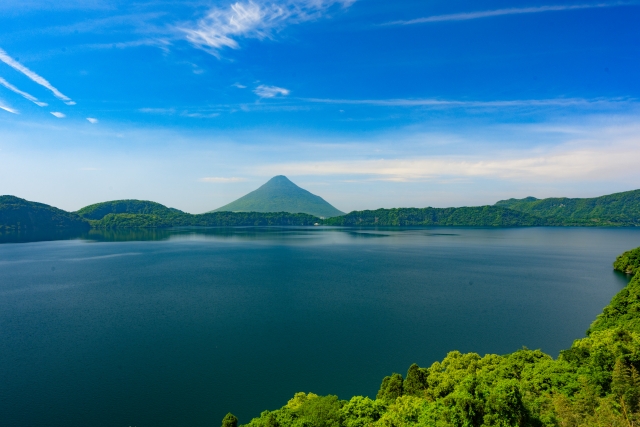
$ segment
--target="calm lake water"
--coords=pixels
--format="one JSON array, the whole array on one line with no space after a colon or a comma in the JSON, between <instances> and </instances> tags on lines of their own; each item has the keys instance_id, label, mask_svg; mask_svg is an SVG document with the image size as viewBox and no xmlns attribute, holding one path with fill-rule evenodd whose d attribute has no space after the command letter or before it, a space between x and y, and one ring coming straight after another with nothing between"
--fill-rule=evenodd
<instances>
[{"instance_id":1,"label":"calm lake water","mask_svg":"<svg viewBox=\"0 0 640 427\"><path fill-rule=\"evenodd\" d=\"M296 391L336 394L345 400L356 394L374 396L383 377L393 372L404 373L413 361L425 367L454 350L501 354L526 346L555 355L583 333L612 296L628 282L626 277L611 270L617 254L640 245L640 229L534 228L498 229L441 228L360 230L315 228L220 229L92 234L79 239L42 242L0 244L0 423L4 426L150 426L216 426L229 410L246 422L263 410L281 407Z\"/></svg>"}]
</instances>

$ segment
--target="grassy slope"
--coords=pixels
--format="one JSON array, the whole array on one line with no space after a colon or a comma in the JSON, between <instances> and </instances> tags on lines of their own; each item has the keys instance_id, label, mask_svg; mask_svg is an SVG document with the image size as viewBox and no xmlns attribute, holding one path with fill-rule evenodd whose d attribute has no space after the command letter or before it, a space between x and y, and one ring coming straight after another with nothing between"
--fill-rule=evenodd
<instances>
[{"instance_id":1,"label":"grassy slope","mask_svg":"<svg viewBox=\"0 0 640 427\"><path fill-rule=\"evenodd\" d=\"M531 214L540 217L553 217L559 222L568 225L585 225L589 223L600 225L640 225L640 189L593 198L549 198L540 200L532 198L503 200L496 203L496 205Z\"/></svg>"},{"instance_id":2,"label":"grassy slope","mask_svg":"<svg viewBox=\"0 0 640 427\"><path fill-rule=\"evenodd\" d=\"M233 202L219 208L212 212L230 211L231 212L279 212L304 213L320 217L333 217L345 214L320 197L309 192L299 187L283 176L276 176L255 191L249 193Z\"/></svg>"},{"instance_id":3,"label":"grassy slope","mask_svg":"<svg viewBox=\"0 0 640 427\"><path fill-rule=\"evenodd\" d=\"M454 351L426 369L413 364L405 376L394 374L384 378L376 399L356 395L346 402L334 396L318 396L312 393L297 393L283 408L264 412L249 422L246 427L394 427L425 426L440 427L539 426L558 427L562 426L583 427L592 426L631 427L640 425L640 272L636 272L628 286L618 293L593 323L585 338L577 340L555 360L538 350L523 349L507 355L481 355ZM629 265L637 266L639 248L619 256L615 267L627 271ZM233 418L227 416L227 426Z\"/></svg>"},{"instance_id":4,"label":"grassy slope","mask_svg":"<svg viewBox=\"0 0 640 427\"><path fill-rule=\"evenodd\" d=\"M52 230L75 229L89 229L89 223L76 215L48 205L29 201L12 196L0 196L0 230L9 230L13 231L22 230Z\"/></svg>"}]
</instances>

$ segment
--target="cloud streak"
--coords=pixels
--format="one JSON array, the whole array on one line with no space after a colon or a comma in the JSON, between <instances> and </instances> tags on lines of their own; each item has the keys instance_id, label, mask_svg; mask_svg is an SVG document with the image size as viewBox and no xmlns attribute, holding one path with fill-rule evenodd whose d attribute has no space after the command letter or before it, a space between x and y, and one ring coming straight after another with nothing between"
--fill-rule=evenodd
<instances>
[{"instance_id":1,"label":"cloud streak","mask_svg":"<svg viewBox=\"0 0 640 427\"><path fill-rule=\"evenodd\" d=\"M431 16L408 20L399 20L386 23L385 25L408 25L452 21L462 21L509 15L528 14L558 11L564 11L599 8L605 8L636 5L636 2L612 2L608 3L599 3L568 5L553 5L519 8L508 8L491 10L440 15Z\"/></svg>"},{"instance_id":2,"label":"cloud streak","mask_svg":"<svg viewBox=\"0 0 640 427\"><path fill-rule=\"evenodd\" d=\"M452 100L428 98L424 99L368 99L360 100L338 99L310 98L302 98L303 101L314 103L350 105L361 105L391 107L440 107L444 108L467 107L473 108L514 107L563 107L626 106L637 103L634 99L622 98L598 98L594 99L576 98L527 99L521 100L468 101L464 100Z\"/></svg>"},{"instance_id":3,"label":"cloud streak","mask_svg":"<svg viewBox=\"0 0 640 427\"><path fill-rule=\"evenodd\" d=\"M219 50L225 48L238 49L240 45L238 40L244 38L264 39L273 37L274 33L289 25L295 24L318 19L324 15L326 11L334 6L348 7L356 0L285 0L266 2L249 1L237 1L226 8L215 7L209 10L206 16L195 23L185 25L180 29L185 35L187 40L195 46L219 57Z\"/></svg>"},{"instance_id":4,"label":"cloud streak","mask_svg":"<svg viewBox=\"0 0 640 427\"><path fill-rule=\"evenodd\" d=\"M275 86L261 85L254 90L255 94L262 98L273 98L279 96L287 96L291 92L287 89Z\"/></svg>"},{"instance_id":5,"label":"cloud streak","mask_svg":"<svg viewBox=\"0 0 640 427\"><path fill-rule=\"evenodd\" d=\"M507 180L539 180L552 182L556 180L600 180L621 175L621 169L633 167L633 162L628 159L621 161L627 165L621 165L619 155L603 149L578 149L546 155L519 157L494 160L450 157L413 159L389 159L367 160L349 162L341 161L312 162L274 165L263 168L264 172L284 174L294 176L334 175L345 176L365 176L372 180L394 181L398 182L415 181L443 178L476 178L480 177ZM628 147L636 156L640 156L640 149Z\"/></svg>"},{"instance_id":6,"label":"cloud streak","mask_svg":"<svg viewBox=\"0 0 640 427\"><path fill-rule=\"evenodd\" d=\"M7 106L0 102L0 109L13 114L19 114L18 111L12 108Z\"/></svg>"},{"instance_id":7,"label":"cloud streak","mask_svg":"<svg viewBox=\"0 0 640 427\"><path fill-rule=\"evenodd\" d=\"M477 143L477 137L457 144L458 148L439 155L430 155L424 151L420 154L399 142L401 148L379 157L373 158L368 154L356 156L351 160L344 160L344 156L319 160L309 159L301 161L271 163L252 167L250 172L260 175L282 174L294 176L332 176L342 180L407 182L413 181L493 179L508 182L550 183L569 182L600 182L619 179L633 183L640 175L634 164L640 156L640 137L638 131L640 125L636 122L628 125L618 125L604 128L579 126L569 133L562 131L570 137L557 145L541 144L531 149L493 149L476 151L476 154L460 154L460 144ZM517 131L518 135L538 138L539 128L523 127ZM505 141L511 140L510 133L500 137ZM546 139L554 139L551 132ZM366 154L372 150L360 149ZM405 152L412 152L411 157Z\"/></svg>"},{"instance_id":8,"label":"cloud streak","mask_svg":"<svg viewBox=\"0 0 640 427\"><path fill-rule=\"evenodd\" d=\"M39 101L38 99L31 95L19 89L4 79L4 78L0 77L0 84L10 90L22 96L26 99L41 107L47 106L48 104L44 102Z\"/></svg>"},{"instance_id":9,"label":"cloud streak","mask_svg":"<svg viewBox=\"0 0 640 427\"><path fill-rule=\"evenodd\" d=\"M0 49L0 60L11 67L20 72L36 83L50 90L56 98L60 99L68 105L74 105L76 103L53 86L45 79L10 57L1 47Z\"/></svg>"}]
</instances>

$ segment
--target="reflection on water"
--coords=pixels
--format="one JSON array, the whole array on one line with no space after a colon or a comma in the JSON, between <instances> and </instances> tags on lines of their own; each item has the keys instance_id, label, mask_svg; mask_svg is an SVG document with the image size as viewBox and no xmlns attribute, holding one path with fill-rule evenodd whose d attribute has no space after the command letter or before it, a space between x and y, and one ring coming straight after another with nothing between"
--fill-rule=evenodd
<instances>
[{"instance_id":1,"label":"reflection on water","mask_svg":"<svg viewBox=\"0 0 640 427\"><path fill-rule=\"evenodd\" d=\"M71 240L75 239L100 242L158 241L173 239L226 239L256 241L263 240L287 240L319 237L324 233L345 233L354 238L377 238L390 236L379 231L382 229L361 229L326 227L253 227L189 227L149 229L94 229L87 231L22 232L14 232L0 233L0 243L22 243L59 240Z\"/></svg>"},{"instance_id":2,"label":"reflection on water","mask_svg":"<svg viewBox=\"0 0 640 427\"><path fill-rule=\"evenodd\" d=\"M83 233L79 231L61 231L55 230L53 231L12 231L8 232L4 231L0 231L0 243L23 243L62 240L67 240L79 238Z\"/></svg>"}]
</instances>

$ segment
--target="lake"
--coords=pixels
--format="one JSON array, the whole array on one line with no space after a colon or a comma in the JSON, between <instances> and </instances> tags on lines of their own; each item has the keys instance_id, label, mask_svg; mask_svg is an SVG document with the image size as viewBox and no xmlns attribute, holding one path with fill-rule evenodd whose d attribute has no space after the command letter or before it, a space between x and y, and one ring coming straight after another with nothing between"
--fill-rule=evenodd
<instances>
[{"instance_id":1,"label":"lake","mask_svg":"<svg viewBox=\"0 0 640 427\"><path fill-rule=\"evenodd\" d=\"M98 232L63 240L0 244L0 414L2 426L218 426L226 412L233 412L243 424L264 410L279 408L298 391L337 395L344 400L358 394L374 397L383 377L395 371L404 374L413 361L425 367L454 350L503 354L525 346L556 355L583 334L598 313L627 282L628 278L611 270L616 255L640 245L640 229L551 228L476 229L472 228L342 229L313 227L309 228L263 228ZM20 237L3 241L38 240Z\"/></svg>"}]
</instances>

